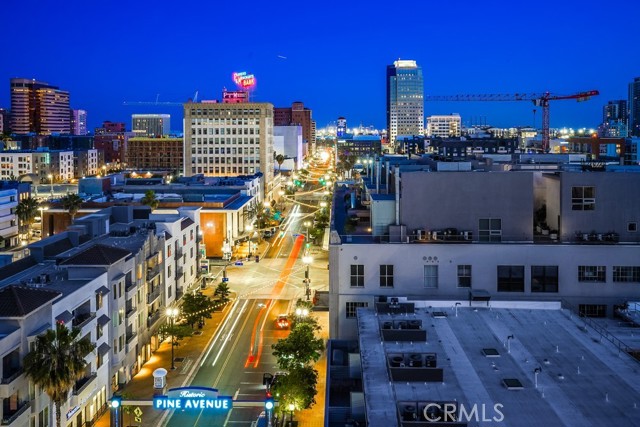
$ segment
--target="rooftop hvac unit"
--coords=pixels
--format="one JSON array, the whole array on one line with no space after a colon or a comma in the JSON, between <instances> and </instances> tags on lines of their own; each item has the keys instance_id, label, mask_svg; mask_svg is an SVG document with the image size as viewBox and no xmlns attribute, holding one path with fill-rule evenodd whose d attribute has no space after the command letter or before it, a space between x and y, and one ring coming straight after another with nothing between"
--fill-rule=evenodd
<instances>
[{"instance_id":1,"label":"rooftop hvac unit","mask_svg":"<svg viewBox=\"0 0 640 427\"><path fill-rule=\"evenodd\" d=\"M437 366L437 357L435 353L430 353L425 356L426 363L426 367L432 368L436 368Z\"/></svg>"},{"instance_id":2,"label":"rooftop hvac unit","mask_svg":"<svg viewBox=\"0 0 640 427\"><path fill-rule=\"evenodd\" d=\"M417 229L416 232L416 236L418 241L422 241L426 240L426 234L425 230L421 229Z\"/></svg>"},{"instance_id":3,"label":"rooftop hvac unit","mask_svg":"<svg viewBox=\"0 0 640 427\"><path fill-rule=\"evenodd\" d=\"M405 404L401 406L402 421L416 421L418 418L416 408L416 406L414 405Z\"/></svg>"},{"instance_id":4,"label":"rooftop hvac unit","mask_svg":"<svg viewBox=\"0 0 640 427\"><path fill-rule=\"evenodd\" d=\"M420 354L410 354L409 357L409 366L412 367L421 367L423 366L422 355Z\"/></svg>"}]
</instances>

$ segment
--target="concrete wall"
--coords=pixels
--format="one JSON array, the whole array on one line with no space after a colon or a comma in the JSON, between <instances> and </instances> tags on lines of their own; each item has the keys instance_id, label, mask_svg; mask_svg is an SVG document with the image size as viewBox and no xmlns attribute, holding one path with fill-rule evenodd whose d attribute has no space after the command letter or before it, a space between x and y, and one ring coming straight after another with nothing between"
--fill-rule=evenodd
<instances>
[{"instance_id":1,"label":"concrete wall","mask_svg":"<svg viewBox=\"0 0 640 427\"><path fill-rule=\"evenodd\" d=\"M610 313L613 305L640 298L640 287L638 283L613 283L612 266L640 266L640 246L632 245L507 244L344 244L330 246L330 305L332 338L355 338L356 319L346 319L346 301L368 302L371 308L376 295L403 296L418 300L433 299L468 299L469 288L458 287L457 270L458 265L472 265L472 288L488 290L494 300L557 300L564 299L575 305L582 304L608 304ZM524 292L497 292L497 265L513 265L524 266ZM558 293L531 292L531 266L558 266ZM578 266L606 266L606 283L578 282ZM379 266L385 264L394 265L394 288L380 287ZM350 268L352 264L364 264L364 288L354 288L350 287ZM424 288L424 265L438 265L438 288Z\"/></svg>"},{"instance_id":2,"label":"concrete wall","mask_svg":"<svg viewBox=\"0 0 640 427\"><path fill-rule=\"evenodd\" d=\"M484 218L502 219L502 241L530 241L533 237L533 175L527 172L523 173L444 172L440 173L426 172L407 172L401 175L400 223L407 226L408 234L416 229L437 230L448 228L473 231L474 240L478 235L479 219Z\"/></svg>"}]
</instances>

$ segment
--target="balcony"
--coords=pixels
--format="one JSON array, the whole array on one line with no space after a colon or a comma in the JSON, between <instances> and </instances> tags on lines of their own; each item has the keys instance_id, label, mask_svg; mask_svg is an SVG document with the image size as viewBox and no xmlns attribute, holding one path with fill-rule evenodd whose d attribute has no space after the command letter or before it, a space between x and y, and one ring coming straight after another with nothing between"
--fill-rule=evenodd
<instances>
[{"instance_id":1,"label":"balcony","mask_svg":"<svg viewBox=\"0 0 640 427\"><path fill-rule=\"evenodd\" d=\"M96 318L96 314L94 313L84 313L80 314L76 314L74 318L72 323L74 327L81 329L94 319Z\"/></svg>"},{"instance_id":2,"label":"balcony","mask_svg":"<svg viewBox=\"0 0 640 427\"><path fill-rule=\"evenodd\" d=\"M91 375L84 377L77 381L76 382L73 391L73 395L79 396L83 391L87 389L92 382L97 378L97 373L92 373Z\"/></svg>"},{"instance_id":3,"label":"balcony","mask_svg":"<svg viewBox=\"0 0 640 427\"><path fill-rule=\"evenodd\" d=\"M20 376L23 372L23 368L21 367L16 369L9 372L6 372L3 374L8 376L4 377L0 380L0 384L5 385L6 385L10 384Z\"/></svg>"},{"instance_id":4,"label":"balcony","mask_svg":"<svg viewBox=\"0 0 640 427\"><path fill-rule=\"evenodd\" d=\"M30 402L27 401L19 403L18 409L12 412L5 411L4 415L2 419L1 425L11 425L23 414L30 408ZM28 417L23 421L28 421ZM18 423L15 424L18 425Z\"/></svg>"},{"instance_id":5,"label":"balcony","mask_svg":"<svg viewBox=\"0 0 640 427\"><path fill-rule=\"evenodd\" d=\"M136 281L131 281L128 279L127 278L125 288L125 292L127 293L136 288Z\"/></svg>"},{"instance_id":6,"label":"balcony","mask_svg":"<svg viewBox=\"0 0 640 427\"><path fill-rule=\"evenodd\" d=\"M126 317L127 319L134 315L137 311L137 307L136 306L126 307Z\"/></svg>"},{"instance_id":7,"label":"balcony","mask_svg":"<svg viewBox=\"0 0 640 427\"><path fill-rule=\"evenodd\" d=\"M182 278L183 274L183 269L184 268L180 267L176 269L175 278L177 280L181 278Z\"/></svg>"},{"instance_id":8,"label":"balcony","mask_svg":"<svg viewBox=\"0 0 640 427\"><path fill-rule=\"evenodd\" d=\"M177 247L175 250L175 258L181 258L183 254L183 250L182 247Z\"/></svg>"},{"instance_id":9,"label":"balcony","mask_svg":"<svg viewBox=\"0 0 640 427\"><path fill-rule=\"evenodd\" d=\"M160 274L161 270L161 269L160 265L157 265L157 266L150 268L147 269L147 280L150 281L152 280Z\"/></svg>"},{"instance_id":10,"label":"balcony","mask_svg":"<svg viewBox=\"0 0 640 427\"><path fill-rule=\"evenodd\" d=\"M149 315L147 321L147 327L150 328L153 324L157 322L160 317L161 314L160 309L153 314L154 315Z\"/></svg>"},{"instance_id":11,"label":"balcony","mask_svg":"<svg viewBox=\"0 0 640 427\"><path fill-rule=\"evenodd\" d=\"M147 304L151 304L156 300L158 299L161 293L160 285L155 288L148 294L147 295Z\"/></svg>"},{"instance_id":12,"label":"balcony","mask_svg":"<svg viewBox=\"0 0 640 427\"><path fill-rule=\"evenodd\" d=\"M126 344L130 344L133 339L137 337L137 333L133 332L134 333L127 334L126 337Z\"/></svg>"}]
</instances>

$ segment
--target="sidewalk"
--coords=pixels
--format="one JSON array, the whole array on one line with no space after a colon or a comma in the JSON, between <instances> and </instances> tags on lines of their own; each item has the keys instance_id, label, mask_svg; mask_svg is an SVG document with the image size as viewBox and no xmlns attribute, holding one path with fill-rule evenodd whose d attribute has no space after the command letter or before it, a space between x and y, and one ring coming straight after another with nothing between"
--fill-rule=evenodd
<instances>
[{"instance_id":1,"label":"sidewalk","mask_svg":"<svg viewBox=\"0 0 640 427\"><path fill-rule=\"evenodd\" d=\"M153 395L153 371L158 368L167 368L167 389L182 386L190 372L209 343L217 329L218 325L222 322L232 303L228 303L224 310L214 312L211 319L205 319L205 323L202 329L195 328L194 332L202 331L201 335L193 335L180 341L178 346L174 346L174 358L185 358L180 362L175 362L176 370L171 370L171 348L169 339L165 340L133 379L117 392L129 399L151 399ZM150 406L141 406L140 408L143 412L142 423L135 423L133 414L124 413L124 426L131 426L140 425L147 426L158 425L164 413L152 410ZM110 427L110 415L108 410L97 420L95 427ZM211 296L215 290L211 287L207 287L202 293Z\"/></svg>"}]
</instances>

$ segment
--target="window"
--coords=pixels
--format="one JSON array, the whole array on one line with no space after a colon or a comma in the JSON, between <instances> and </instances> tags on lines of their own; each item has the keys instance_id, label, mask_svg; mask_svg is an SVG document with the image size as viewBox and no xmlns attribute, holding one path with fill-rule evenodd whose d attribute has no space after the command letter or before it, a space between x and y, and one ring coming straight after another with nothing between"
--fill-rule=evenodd
<instances>
[{"instance_id":1,"label":"window","mask_svg":"<svg viewBox=\"0 0 640 427\"><path fill-rule=\"evenodd\" d=\"M531 292L558 292L558 266L531 266Z\"/></svg>"},{"instance_id":2,"label":"window","mask_svg":"<svg viewBox=\"0 0 640 427\"><path fill-rule=\"evenodd\" d=\"M606 266L578 266L578 280L581 282L606 282Z\"/></svg>"},{"instance_id":3,"label":"window","mask_svg":"<svg viewBox=\"0 0 640 427\"><path fill-rule=\"evenodd\" d=\"M497 292L524 292L524 266L499 266L497 268Z\"/></svg>"},{"instance_id":4,"label":"window","mask_svg":"<svg viewBox=\"0 0 640 427\"><path fill-rule=\"evenodd\" d=\"M629 222L627 227L627 231L630 232L637 232L637 223L635 222Z\"/></svg>"},{"instance_id":5,"label":"window","mask_svg":"<svg viewBox=\"0 0 640 427\"><path fill-rule=\"evenodd\" d=\"M640 282L640 267L636 266L613 266L613 282Z\"/></svg>"},{"instance_id":6,"label":"window","mask_svg":"<svg viewBox=\"0 0 640 427\"><path fill-rule=\"evenodd\" d=\"M351 265L350 278L350 287L364 287L364 265Z\"/></svg>"},{"instance_id":7,"label":"window","mask_svg":"<svg viewBox=\"0 0 640 427\"><path fill-rule=\"evenodd\" d=\"M479 219L479 241L490 242L500 242L502 233L501 219L492 219Z\"/></svg>"},{"instance_id":8,"label":"window","mask_svg":"<svg viewBox=\"0 0 640 427\"><path fill-rule=\"evenodd\" d=\"M572 210L595 210L595 187L572 187Z\"/></svg>"},{"instance_id":9,"label":"window","mask_svg":"<svg viewBox=\"0 0 640 427\"><path fill-rule=\"evenodd\" d=\"M458 287L471 288L471 273L472 269L471 265L458 265L457 269L458 281Z\"/></svg>"},{"instance_id":10,"label":"window","mask_svg":"<svg viewBox=\"0 0 640 427\"><path fill-rule=\"evenodd\" d=\"M424 288L438 288L438 265L424 265Z\"/></svg>"},{"instance_id":11,"label":"window","mask_svg":"<svg viewBox=\"0 0 640 427\"><path fill-rule=\"evenodd\" d=\"M606 305L588 304L579 304L579 315L586 317L599 317L601 318L606 317Z\"/></svg>"},{"instance_id":12,"label":"window","mask_svg":"<svg viewBox=\"0 0 640 427\"><path fill-rule=\"evenodd\" d=\"M365 302L347 302L346 305L346 318L348 319L352 319L357 317L357 308L367 308L369 303Z\"/></svg>"},{"instance_id":13,"label":"window","mask_svg":"<svg viewBox=\"0 0 640 427\"><path fill-rule=\"evenodd\" d=\"M393 269L393 265L380 265L380 287L394 287Z\"/></svg>"},{"instance_id":14,"label":"window","mask_svg":"<svg viewBox=\"0 0 640 427\"><path fill-rule=\"evenodd\" d=\"M172 255L172 247L169 243L169 245L167 245L167 257L171 257Z\"/></svg>"},{"instance_id":15,"label":"window","mask_svg":"<svg viewBox=\"0 0 640 427\"><path fill-rule=\"evenodd\" d=\"M117 284L114 284L113 287L113 296L114 298L112 299L116 300L118 298L117 289Z\"/></svg>"},{"instance_id":16,"label":"window","mask_svg":"<svg viewBox=\"0 0 640 427\"><path fill-rule=\"evenodd\" d=\"M172 274L172 271L171 266L168 266L167 273L167 277L171 278L172 276L171 272Z\"/></svg>"}]
</instances>

